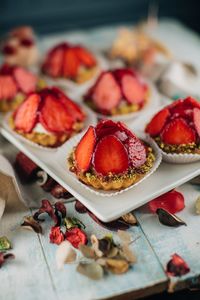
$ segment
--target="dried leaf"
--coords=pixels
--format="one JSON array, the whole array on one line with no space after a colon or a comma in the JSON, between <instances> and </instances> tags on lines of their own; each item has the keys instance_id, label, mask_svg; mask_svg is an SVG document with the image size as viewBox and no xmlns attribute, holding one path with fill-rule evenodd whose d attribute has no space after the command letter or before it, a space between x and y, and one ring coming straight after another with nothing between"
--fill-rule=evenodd
<instances>
[{"instance_id":1,"label":"dried leaf","mask_svg":"<svg viewBox=\"0 0 200 300\"><path fill-rule=\"evenodd\" d=\"M177 227L183 225L187 226L186 225L186 223L178 217L176 215L172 214L167 211L163 209L159 208L156 212L158 216L160 223L167 226L173 227Z\"/></svg>"},{"instance_id":2,"label":"dried leaf","mask_svg":"<svg viewBox=\"0 0 200 300\"><path fill-rule=\"evenodd\" d=\"M136 225L137 224L137 220L133 214L132 213L128 213L126 214L121 217L123 221L131 225Z\"/></svg>"},{"instance_id":3,"label":"dried leaf","mask_svg":"<svg viewBox=\"0 0 200 300\"><path fill-rule=\"evenodd\" d=\"M172 259L167 263L166 271L169 276L175 276L175 277L184 275L191 271L188 265L183 259L182 257L175 253L175 254L172 255Z\"/></svg>"},{"instance_id":4,"label":"dried leaf","mask_svg":"<svg viewBox=\"0 0 200 300\"><path fill-rule=\"evenodd\" d=\"M50 202L49 201L49 200L44 199L46 200L42 200L42 204L38 211L33 215L34 219L40 221L45 221L40 219L39 218L40 214L47 213L53 220L56 225L59 221L54 211L54 209Z\"/></svg>"},{"instance_id":5,"label":"dried leaf","mask_svg":"<svg viewBox=\"0 0 200 300\"><path fill-rule=\"evenodd\" d=\"M107 267L112 273L117 274L121 274L127 272L127 271L129 267L129 265L127 261L122 259L113 259L110 258L106 259L106 265Z\"/></svg>"},{"instance_id":6,"label":"dried leaf","mask_svg":"<svg viewBox=\"0 0 200 300\"><path fill-rule=\"evenodd\" d=\"M120 230L119 229L117 233L120 239L123 243L127 243L127 244L131 243L131 237L130 233Z\"/></svg>"},{"instance_id":7,"label":"dried leaf","mask_svg":"<svg viewBox=\"0 0 200 300\"><path fill-rule=\"evenodd\" d=\"M15 257L12 253L8 253L6 254L2 252L0 252L0 269L1 267L5 262L6 260L10 259L14 259Z\"/></svg>"},{"instance_id":8,"label":"dried leaf","mask_svg":"<svg viewBox=\"0 0 200 300\"><path fill-rule=\"evenodd\" d=\"M80 246L79 244L79 249L84 257L88 258L89 259L95 259L96 257L96 255L94 249L86 245L81 244Z\"/></svg>"},{"instance_id":9,"label":"dried leaf","mask_svg":"<svg viewBox=\"0 0 200 300\"><path fill-rule=\"evenodd\" d=\"M56 261L57 267L58 269L62 269L64 265L75 261L76 259L76 252L73 247L72 247L70 242L66 241L64 241L57 247L56 256Z\"/></svg>"},{"instance_id":10,"label":"dried leaf","mask_svg":"<svg viewBox=\"0 0 200 300\"><path fill-rule=\"evenodd\" d=\"M77 267L77 272L78 272L83 275L87 276L89 278L94 280L98 280L102 278L104 273L102 266L95 262L91 262L93 263L79 263L79 265Z\"/></svg>"},{"instance_id":11,"label":"dried leaf","mask_svg":"<svg viewBox=\"0 0 200 300\"><path fill-rule=\"evenodd\" d=\"M21 225L22 228L34 231L35 232L38 234L42 234L43 230L42 232L42 228L40 224L31 216L27 216L23 218L25 219L24 220L22 224Z\"/></svg>"},{"instance_id":12,"label":"dried leaf","mask_svg":"<svg viewBox=\"0 0 200 300\"><path fill-rule=\"evenodd\" d=\"M3 251L11 249L11 243L6 236L2 236L1 238L0 236L0 251L2 251L3 249Z\"/></svg>"},{"instance_id":13,"label":"dried leaf","mask_svg":"<svg viewBox=\"0 0 200 300\"><path fill-rule=\"evenodd\" d=\"M72 218L68 217L70 218L65 218L64 221L64 225L65 225L67 230L71 229L75 227L77 227L81 229L81 228L85 229L85 225L78 219L74 217Z\"/></svg>"},{"instance_id":14,"label":"dried leaf","mask_svg":"<svg viewBox=\"0 0 200 300\"><path fill-rule=\"evenodd\" d=\"M196 200L195 204L196 214L200 215L200 195Z\"/></svg>"},{"instance_id":15,"label":"dried leaf","mask_svg":"<svg viewBox=\"0 0 200 300\"><path fill-rule=\"evenodd\" d=\"M121 250L120 251L120 255L126 259L129 263L135 263L137 261L136 257L133 252L128 245L124 244L126 245L123 245Z\"/></svg>"}]
</instances>

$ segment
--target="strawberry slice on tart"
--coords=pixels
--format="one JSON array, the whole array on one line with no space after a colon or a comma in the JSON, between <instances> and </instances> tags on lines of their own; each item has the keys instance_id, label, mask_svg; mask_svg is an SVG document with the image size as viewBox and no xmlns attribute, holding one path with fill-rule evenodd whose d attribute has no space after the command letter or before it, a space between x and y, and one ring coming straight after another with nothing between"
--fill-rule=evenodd
<instances>
[{"instance_id":1,"label":"strawberry slice on tart","mask_svg":"<svg viewBox=\"0 0 200 300\"><path fill-rule=\"evenodd\" d=\"M97 62L93 54L83 46L69 44L69 43L64 42L59 44L54 47L48 52L44 61L41 67L42 72L47 75L54 78L66 78L78 83L82 83L92 78L95 74L97 70Z\"/></svg>"},{"instance_id":2,"label":"strawberry slice on tart","mask_svg":"<svg viewBox=\"0 0 200 300\"><path fill-rule=\"evenodd\" d=\"M122 68L102 72L97 79L95 83L88 91L84 97L84 101L90 108L99 113L112 116L117 115L127 114L133 112L139 111L144 107L148 100L148 88L146 84L142 82L138 75L132 70L128 68Z\"/></svg>"},{"instance_id":3,"label":"strawberry slice on tart","mask_svg":"<svg viewBox=\"0 0 200 300\"><path fill-rule=\"evenodd\" d=\"M39 88L40 81L37 76L33 74L29 71L22 67L16 66L10 66L5 64L0 67L0 112L6 112L17 108L20 103L25 99L27 94L34 92Z\"/></svg>"},{"instance_id":4,"label":"strawberry slice on tart","mask_svg":"<svg viewBox=\"0 0 200 300\"><path fill-rule=\"evenodd\" d=\"M77 178L84 183L96 189L109 190L119 190L124 189L134 184L146 175L153 166L155 159L152 147L142 141L121 122L114 122L110 120L102 120L94 127L90 126L85 134L73 150L68 158L70 172L71 171L76 174Z\"/></svg>"},{"instance_id":5,"label":"strawberry slice on tart","mask_svg":"<svg viewBox=\"0 0 200 300\"><path fill-rule=\"evenodd\" d=\"M53 87L51 88L45 88L36 93L31 93L23 103L15 110L10 119L10 126L19 134L31 141L37 144L48 147L56 147L62 144L73 135L81 131L84 125L85 118L85 114L79 106L70 99L61 91L57 88Z\"/></svg>"},{"instance_id":6,"label":"strawberry slice on tart","mask_svg":"<svg viewBox=\"0 0 200 300\"><path fill-rule=\"evenodd\" d=\"M186 97L188 98L178 100L171 104L167 106L156 114L147 125L145 130L157 143L162 150L167 153L200 154L200 103L192 97Z\"/></svg>"}]
</instances>

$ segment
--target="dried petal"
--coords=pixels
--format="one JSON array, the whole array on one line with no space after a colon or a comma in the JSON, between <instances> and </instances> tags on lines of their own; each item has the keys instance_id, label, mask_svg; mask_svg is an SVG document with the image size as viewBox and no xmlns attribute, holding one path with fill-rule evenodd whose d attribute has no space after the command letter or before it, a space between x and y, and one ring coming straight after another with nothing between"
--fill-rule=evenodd
<instances>
[{"instance_id":1,"label":"dried petal","mask_svg":"<svg viewBox=\"0 0 200 300\"><path fill-rule=\"evenodd\" d=\"M121 217L123 221L127 223L128 224L132 225L136 225L137 224L137 220L135 216L134 217L133 213L128 213L126 214Z\"/></svg>"},{"instance_id":2,"label":"dried petal","mask_svg":"<svg viewBox=\"0 0 200 300\"><path fill-rule=\"evenodd\" d=\"M55 211L60 213L63 219L64 218L66 217L66 213L67 213L65 205L64 206L63 202L59 201L57 201L54 206L55 207Z\"/></svg>"},{"instance_id":3,"label":"dried petal","mask_svg":"<svg viewBox=\"0 0 200 300\"><path fill-rule=\"evenodd\" d=\"M117 233L119 237L123 243L127 243L127 244L131 243L131 237L130 233L120 230L119 229Z\"/></svg>"},{"instance_id":4,"label":"dried petal","mask_svg":"<svg viewBox=\"0 0 200 300\"><path fill-rule=\"evenodd\" d=\"M196 214L200 215L200 195L196 200L195 204Z\"/></svg>"},{"instance_id":5,"label":"dried petal","mask_svg":"<svg viewBox=\"0 0 200 300\"><path fill-rule=\"evenodd\" d=\"M38 170L38 166L23 153L21 152L19 152L16 157L15 166L15 168L22 182L27 183L32 181L35 177Z\"/></svg>"},{"instance_id":6,"label":"dried petal","mask_svg":"<svg viewBox=\"0 0 200 300\"><path fill-rule=\"evenodd\" d=\"M94 249L88 246L81 244L80 246L79 244L79 249L84 257L88 258L89 259L95 259L96 257Z\"/></svg>"},{"instance_id":7,"label":"dried petal","mask_svg":"<svg viewBox=\"0 0 200 300\"><path fill-rule=\"evenodd\" d=\"M2 251L3 249L3 251L11 249L11 243L6 236L2 236L1 238L0 236L0 251Z\"/></svg>"},{"instance_id":8,"label":"dried petal","mask_svg":"<svg viewBox=\"0 0 200 300\"><path fill-rule=\"evenodd\" d=\"M48 175L45 171L41 170L39 170L36 175L37 181L36 179L36 183L40 186L42 186L46 183L48 179Z\"/></svg>"},{"instance_id":9,"label":"dried petal","mask_svg":"<svg viewBox=\"0 0 200 300\"><path fill-rule=\"evenodd\" d=\"M57 227L53 227L52 226L51 231L49 235L50 242L58 245L62 243L63 242L65 238L63 233L60 229L60 227L59 227L55 226Z\"/></svg>"},{"instance_id":10,"label":"dried petal","mask_svg":"<svg viewBox=\"0 0 200 300\"><path fill-rule=\"evenodd\" d=\"M56 184L51 190L51 195L56 198L59 199L64 198L62 199L67 199L73 196L63 187L60 184Z\"/></svg>"},{"instance_id":11,"label":"dried petal","mask_svg":"<svg viewBox=\"0 0 200 300\"><path fill-rule=\"evenodd\" d=\"M160 223L167 226L173 227L177 227L183 225L187 226L186 225L186 223L178 217L176 215L172 214L161 208L158 208L156 212L158 216Z\"/></svg>"},{"instance_id":12,"label":"dried petal","mask_svg":"<svg viewBox=\"0 0 200 300\"><path fill-rule=\"evenodd\" d=\"M111 249L113 243L112 238L111 238L107 236L103 237L105 238L99 239L99 250L104 254L102 255L107 255Z\"/></svg>"},{"instance_id":13,"label":"dried petal","mask_svg":"<svg viewBox=\"0 0 200 300\"><path fill-rule=\"evenodd\" d=\"M70 242L66 241L64 241L57 247L56 256L56 261L57 267L58 269L62 269L64 265L65 264L73 262L76 260L76 256L77 256L76 252L72 246L71 246Z\"/></svg>"},{"instance_id":14,"label":"dried petal","mask_svg":"<svg viewBox=\"0 0 200 300\"><path fill-rule=\"evenodd\" d=\"M102 278L104 273L103 269L100 265L95 262L91 262L93 263L79 263L79 265L77 267L77 272L78 272L83 275L87 276L89 278L94 280L98 280Z\"/></svg>"},{"instance_id":15,"label":"dried petal","mask_svg":"<svg viewBox=\"0 0 200 300\"><path fill-rule=\"evenodd\" d=\"M127 272L127 271L129 267L129 265L127 261L122 259L112 259L110 258L106 260L106 265L107 267L112 273L117 274L121 274Z\"/></svg>"},{"instance_id":16,"label":"dried petal","mask_svg":"<svg viewBox=\"0 0 200 300\"><path fill-rule=\"evenodd\" d=\"M39 209L38 212L35 213L33 217L34 217L35 220L44 221L37 218L41 215L40 214L46 213L52 218L55 223L56 224L57 224L59 220L58 219L54 211L54 209L50 202L49 201L49 200L44 199L46 200L42 200L42 205Z\"/></svg>"},{"instance_id":17,"label":"dried petal","mask_svg":"<svg viewBox=\"0 0 200 300\"><path fill-rule=\"evenodd\" d=\"M123 245L121 250L120 251L120 255L126 259L129 263L135 263L137 261L136 258L136 257L128 245L124 244L126 245Z\"/></svg>"},{"instance_id":18,"label":"dried petal","mask_svg":"<svg viewBox=\"0 0 200 300\"><path fill-rule=\"evenodd\" d=\"M67 231L65 235L66 239L76 248L78 249L80 244L87 244L87 236L85 232L79 228L75 228L77 227L73 228Z\"/></svg>"},{"instance_id":19,"label":"dried petal","mask_svg":"<svg viewBox=\"0 0 200 300\"><path fill-rule=\"evenodd\" d=\"M93 250L94 248L95 254L98 256L96 257L101 257L103 256L103 252L99 250L99 241L95 235L93 233L90 238L92 246Z\"/></svg>"},{"instance_id":20,"label":"dried petal","mask_svg":"<svg viewBox=\"0 0 200 300\"><path fill-rule=\"evenodd\" d=\"M14 259L15 257L12 253L8 253L6 254L2 252L0 252L0 269L1 267L5 262L7 259Z\"/></svg>"},{"instance_id":21,"label":"dried petal","mask_svg":"<svg viewBox=\"0 0 200 300\"><path fill-rule=\"evenodd\" d=\"M25 229L31 230L37 233L38 234L42 234L43 231L41 225L31 216L27 216L25 217L24 218L23 223L20 225Z\"/></svg>"},{"instance_id":22,"label":"dried petal","mask_svg":"<svg viewBox=\"0 0 200 300\"><path fill-rule=\"evenodd\" d=\"M68 230L72 228L73 228L77 227L81 229L81 228L85 229L85 225L78 219L74 217L72 218L68 217L70 218L65 218L64 220L64 224Z\"/></svg>"},{"instance_id":23,"label":"dried petal","mask_svg":"<svg viewBox=\"0 0 200 300\"><path fill-rule=\"evenodd\" d=\"M166 271L169 276L181 276L186 274L191 271L188 265L183 259L183 258L178 255L176 253L172 255L172 259L167 263L167 266Z\"/></svg>"},{"instance_id":24,"label":"dried petal","mask_svg":"<svg viewBox=\"0 0 200 300\"><path fill-rule=\"evenodd\" d=\"M76 211L82 214L87 212L87 209L80 201L76 200L75 205L75 207Z\"/></svg>"},{"instance_id":25,"label":"dried petal","mask_svg":"<svg viewBox=\"0 0 200 300\"><path fill-rule=\"evenodd\" d=\"M48 176L47 180L42 186L41 184L42 189L46 192L50 192L57 183L54 179Z\"/></svg>"},{"instance_id":26,"label":"dried petal","mask_svg":"<svg viewBox=\"0 0 200 300\"><path fill-rule=\"evenodd\" d=\"M112 258L117 256L119 252L119 249L118 248L113 246L107 254L108 259L109 258Z\"/></svg>"}]
</instances>

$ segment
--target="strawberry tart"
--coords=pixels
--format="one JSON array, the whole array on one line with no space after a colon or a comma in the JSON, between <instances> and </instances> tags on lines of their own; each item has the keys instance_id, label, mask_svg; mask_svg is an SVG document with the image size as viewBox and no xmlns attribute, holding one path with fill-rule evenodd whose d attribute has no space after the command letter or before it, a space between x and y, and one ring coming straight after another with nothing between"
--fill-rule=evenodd
<instances>
[{"instance_id":1,"label":"strawberry tart","mask_svg":"<svg viewBox=\"0 0 200 300\"><path fill-rule=\"evenodd\" d=\"M145 131L153 138L160 148L163 151L168 154L200 154L200 103L191 97L187 97L186 99L182 99L178 100L167 106L157 113L146 127Z\"/></svg>"},{"instance_id":2,"label":"strawberry tart","mask_svg":"<svg viewBox=\"0 0 200 300\"><path fill-rule=\"evenodd\" d=\"M81 46L77 45L72 45L68 43L61 43L57 45L47 53L46 57L42 66L42 72L47 75L53 78L62 78L69 79L75 82L80 84L85 82L89 80L96 74L97 68L97 62L95 58L92 53L85 48Z\"/></svg>"},{"instance_id":3,"label":"strawberry tart","mask_svg":"<svg viewBox=\"0 0 200 300\"><path fill-rule=\"evenodd\" d=\"M124 68L122 69L118 69L105 71L101 73L96 82L89 90L84 97L84 102L94 111L103 115L110 116L123 115L136 112L142 110L146 104L148 100L149 94L149 89L147 85L142 81L134 71L128 68Z\"/></svg>"},{"instance_id":4,"label":"strawberry tart","mask_svg":"<svg viewBox=\"0 0 200 300\"><path fill-rule=\"evenodd\" d=\"M15 110L10 119L9 123L12 129L19 134L30 141L46 147L56 147L61 145L73 135L76 133L80 132L84 125L84 121L86 117L85 114L79 106L70 99L59 89L55 87L50 88L44 88L39 92L30 94L22 104Z\"/></svg>"},{"instance_id":5,"label":"strawberry tart","mask_svg":"<svg viewBox=\"0 0 200 300\"><path fill-rule=\"evenodd\" d=\"M155 158L154 152L152 148L141 140L133 133L121 122L114 122L111 120L103 120L98 123L96 127L90 126L87 131L78 144L73 150L68 158L69 168L71 172L75 173L78 179L86 185L98 189L107 191L114 190L121 190L127 188L142 179L152 168L154 164Z\"/></svg>"},{"instance_id":6,"label":"strawberry tart","mask_svg":"<svg viewBox=\"0 0 200 300\"><path fill-rule=\"evenodd\" d=\"M16 66L11 66L4 64L0 69L0 112L6 112L16 108L25 98L27 94L35 91L46 84L35 75L28 71L22 67Z\"/></svg>"}]
</instances>

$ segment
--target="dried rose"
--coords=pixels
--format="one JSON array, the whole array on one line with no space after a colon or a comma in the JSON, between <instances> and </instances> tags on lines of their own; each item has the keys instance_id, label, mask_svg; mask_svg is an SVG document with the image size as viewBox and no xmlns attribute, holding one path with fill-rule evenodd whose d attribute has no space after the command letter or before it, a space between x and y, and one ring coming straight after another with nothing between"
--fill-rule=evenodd
<instances>
[{"instance_id":1,"label":"dried rose","mask_svg":"<svg viewBox=\"0 0 200 300\"><path fill-rule=\"evenodd\" d=\"M60 227L52 227L51 230L50 235L49 233L50 242L58 245L62 242L64 241L65 237L64 238L64 234L60 229Z\"/></svg>"},{"instance_id":2,"label":"dried rose","mask_svg":"<svg viewBox=\"0 0 200 300\"><path fill-rule=\"evenodd\" d=\"M89 278L94 280L98 280L102 278L104 273L103 269L98 263L94 262L90 263L79 263L79 265L77 267L77 272L78 272L83 275L88 277Z\"/></svg>"},{"instance_id":3,"label":"dried rose","mask_svg":"<svg viewBox=\"0 0 200 300\"><path fill-rule=\"evenodd\" d=\"M185 205L184 201L184 197L181 193L174 190L171 191L160 196L156 198L148 203L149 208L152 213L156 213L156 211L159 207L160 208L164 209L173 214L174 214L184 209Z\"/></svg>"},{"instance_id":4,"label":"dried rose","mask_svg":"<svg viewBox=\"0 0 200 300\"><path fill-rule=\"evenodd\" d=\"M79 228L75 227L77 228L73 228L67 231L65 235L66 239L76 248L79 248L79 245L82 244L87 244L87 236L85 232Z\"/></svg>"},{"instance_id":5,"label":"dried rose","mask_svg":"<svg viewBox=\"0 0 200 300\"><path fill-rule=\"evenodd\" d=\"M0 269L1 267L5 262L7 259L14 259L15 257L13 254L9 253L5 254L5 253L0 252Z\"/></svg>"},{"instance_id":6,"label":"dried rose","mask_svg":"<svg viewBox=\"0 0 200 300\"><path fill-rule=\"evenodd\" d=\"M75 205L75 210L80 213L82 214L87 212L87 209L80 201L76 200Z\"/></svg>"},{"instance_id":7,"label":"dried rose","mask_svg":"<svg viewBox=\"0 0 200 300\"><path fill-rule=\"evenodd\" d=\"M23 223L21 225L23 228L33 230L34 232L42 234L42 228L40 224L31 216L27 216L25 217L24 218Z\"/></svg>"},{"instance_id":8,"label":"dried rose","mask_svg":"<svg viewBox=\"0 0 200 300\"><path fill-rule=\"evenodd\" d=\"M74 249L69 241L63 241L58 247L56 253L56 261L57 267L58 269L62 269L64 265L65 264L73 262L76 260L76 253Z\"/></svg>"},{"instance_id":9,"label":"dried rose","mask_svg":"<svg viewBox=\"0 0 200 300\"><path fill-rule=\"evenodd\" d=\"M6 236L2 236L1 238L0 236L0 251L8 250L11 249L11 243Z\"/></svg>"},{"instance_id":10,"label":"dried rose","mask_svg":"<svg viewBox=\"0 0 200 300\"><path fill-rule=\"evenodd\" d=\"M183 259L183 258L178 255L176 253L172 255L172 259L167 263L166 272L169 276L181 276L186 274L191 271L188 265Z\"/></svg>"},{"instance_id":11,"label":"dried rose","mask_svg":"<svg viewBox=\"0 0 200 300\"><path fill-rule=\"evenodd\" d=\"M33 216L35 220L44 221L44 220L39 219L40 214L46 213L52 218L55 223L56 224L57 224L59 220L58 219L54 211L54 208L53 207L49 201L49 200L44 199L43 201L42 199L42 205L39 209L34 215L35 216Z\"/></svg>"}]
</instances>

